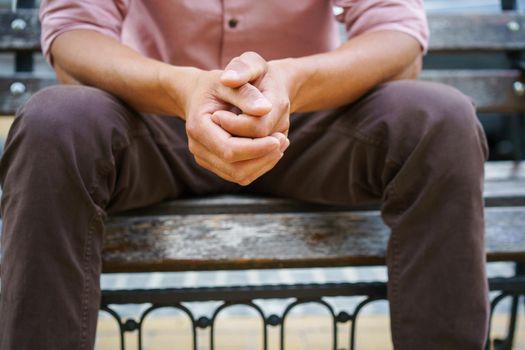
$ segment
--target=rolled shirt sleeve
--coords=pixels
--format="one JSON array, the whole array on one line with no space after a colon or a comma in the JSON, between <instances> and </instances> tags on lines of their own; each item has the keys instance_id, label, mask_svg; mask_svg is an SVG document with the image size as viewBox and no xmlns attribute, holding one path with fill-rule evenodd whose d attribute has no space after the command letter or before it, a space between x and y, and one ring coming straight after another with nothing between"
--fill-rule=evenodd
<instances>
[{"instance_id":1,"label":"rolled shirt sleeve","mask_svg":"<svg viewBox=\"0 0 525 350\"><path fill-rule=\"evenodd\" d=\"M333 0L335 6L341 7L343 11L337 17L338 21L344 23L349 38L368 32L384 30L393 30L403 32L412 36L419 42L425 54L428 48L429 32L427 20L424 9L423 0Z\"/></svg>"},{"instance_id":2,"label":"rolled shirt sleeve","mask_svg":"<svg viewBox=\"0 0 525 350\"><path fill-rule=\"evenodd\" d=\"M126 16L129 0L42 0L40 9L41 33L41 42L42 50L47 60L51 64L50 48L52 43L57 36L67 31L78 29L88 29L96 31L119 40L123 22Z\"/></svg>"}]
</instances>

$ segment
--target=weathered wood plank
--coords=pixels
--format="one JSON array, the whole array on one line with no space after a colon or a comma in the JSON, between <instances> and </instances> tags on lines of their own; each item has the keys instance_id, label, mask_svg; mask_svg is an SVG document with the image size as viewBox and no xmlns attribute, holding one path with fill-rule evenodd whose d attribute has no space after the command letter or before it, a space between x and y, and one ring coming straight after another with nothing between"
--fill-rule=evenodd
<instances>
[{"instance_id":1,"label":"weathered wood plank","mask_svg":"<svg viewBox=\"0 0 525 350\"><path fill-rule=\"evenodd\" d=\"M38 17L38 10L28 9L19 9L16 13L5 9L0 9L0 51L12 51L23 50L36 51L40 50L40 25Z\"/></svg>"},{"instance_id":2,"label":"weathered wood plank","mask_svg":"<svg viewBox=\"0 0 525 350\"><path fill-rule=\"evenodd\" d=\"M19 107L25 103L32 95L43 88L57 83L55 79L51 77L37 77L30 73L16 73L18 74L8 77L0 77L0 115L13 115Z\"/></svg>"},{"instance_id":3,"label":"weathered wood plank","mask_svg":"<svg viewBox=\"0 0 525 350\"><path fill-rule=\"evenodd\" d=\"M485 70L424 70L420 79L437 82L453 86L472 98L476 105L478 112L521 112L525 111L525 100L524 96L515 91L515 82L521 82L521 72L517 70L493 70L489 69Z\"/></svg>"},{"instance_id":4,"label":"weathered wood plank","mask_svg":"<svg viewBox=\"0 0 525 350\"><path fill-rule=\"evenodd\" d=\"M522 80L519 70L424 70L421 79L447 84L455 87L467 95L473 98L479 112L525 112L525 98L517 93L514 89L514 83ZM0 77L0 114L7 115L13 114L19 106L25 102L32 94L42 88L56 83L56 80L50 77L40 78L27 74L17 74L16 76L6 77ZM25 88L22 94L18 91L13 92L13 83Z\"/></svg>"},{"instance_id":5,"label":"weathered wood plank","mask_svg":"<svg viewBox=\"0 0 525 350\"><path fill-rule=\"evenodd\" d=\"M509 180L518 179L525 180L525 161L491 161L485 163L485 180L490 181Z\"/></svg>"},{"instance_id":6,"label":"weathered wood plank","mask_svg":"<svg viewBox=\"0 0 525 350\"><path fill-rule=\"evenodd\" d=\"M468 13L430 14L429 19L432 35L430 51L471 50L484 49L489 50L508 50L525 49L525 15L514 12L506 12L498 14L476 14ZM456 70L452 71L425 71L422 78L454 86L474 99L480 112L523 112L525 108L524 98L514 91L514 83L521 81L520 72L516 70ZM40 50L38 10L20 10L16 13L3 9L0 12L0 51ZM55 83L54 79L46 78L41 80L27 75L0 77L0 115L10 115L34 93L43 87ZM24 87L23 93L18 89L11 89L14 83L19 87Z\"/></svg>"},{"instance_id":7,"label":"weathered wood plank","mask_svg":"<svg viewBox=\"0 0 525 350\"><path fill-rule=\"evenodd\" d=\"M481 50L485 51L504 50L525 50L525 15L511 11L502 13L487 13L483 14L469 13L454 13L428 14L429 25L431 32L430 51L469 51ZM5 9L0 9L0 51L29 50L36 51L40 49L40 29L38 17L38 10L19 10L15 13ZM13 20L21 20L26 26L13 25Z\"/></svg>"},{"instance_id":8,"label":"weathered wood plank","mask_svg":"<svg viewBox=\"0 0 525 350\"><path fill-rule=\"evenodd\" d=\"M193 269L225 269L354 265L383 264L388 232L376 211L348 212L348 208L311 205L282 199L222 196L169 202L140 211L131 212L109 218L105 238L104 259L106 272L143 271L169 271ZM487 208L487 252L489 261L525 260L525 208L522 203L525 196L525 169L516 167L510 162L491 162L486 165L487 181L486 199L493 197L497 206L508 202L521 207ZM519 203L515 203L516 198L521 198Z\"/></svg>"},{"instance_id":9,"label":"weathered wood plank","mask_svg":"<svg viewBox=\"0 0 525 350\"><path fill-rule=\"evenodd\" d=\"M105 272L203 270L263 268L383 265L390 230L382 223L378 212L355 213L258 214L173 216L163 216L144 218L113 218L107 224L103 259ZM525 261L525 208L490 208L486 210L487 227L486 246L488 261Z\"/></svg>"},{"instance_id":10,"label":"weathered wood plank","mask_svg":"<svg viewBox=\"0 0 525 350\"><path fill-rule=\"evenodd\" d=\"M430 51L487 51L510 50L521 50L525 49L525 16L517 12L509 11L497 14L491 13L459 13L433 14L429 15L429 24L431 36L429 46Z\"/></svg>"},{"instance_id":11,"label":"weathered wood plank","mask_svg":"<svg viewBox=\"0 0 525 350\"><path fill-rule=\"evenodd\" d=\"M484 194L486 206L525 206L525 164L523 161L519 162L512 162L508 161L500 162L492 161L494 162L487 162L485 166L485 188Z\"/></svg>"}]
</instances>

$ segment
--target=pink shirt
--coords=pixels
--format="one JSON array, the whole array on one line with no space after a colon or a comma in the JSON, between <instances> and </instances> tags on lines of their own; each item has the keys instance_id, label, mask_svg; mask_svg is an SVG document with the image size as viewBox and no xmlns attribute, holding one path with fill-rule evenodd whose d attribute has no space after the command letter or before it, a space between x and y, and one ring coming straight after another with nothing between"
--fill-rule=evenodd
<instances>
[{"instance_id":1,"label":"pink shirt","mask_svg":"<svg viewBox=\"0 0 525 350\"><path fill-rule=\"evenodd\" d=\"M116 39L146 56L176 65L198 67L204 69L222 68L234 57L246 51L256 51L268 60L287 57L298 57L333 50L339 45L339 33L336 19L344 23L349 37L372 31L385 30L401 31L415 37L426 52L428 40L428 29L422 0L296 0L292 1L274 0L115 0L42 0L40 16L42 25L42 49L49 61L49 46L59 34L72 29L90 29L100 32ZM334 16L333 5L343 8L339 15Z\"/></svg>"}]
</instances>

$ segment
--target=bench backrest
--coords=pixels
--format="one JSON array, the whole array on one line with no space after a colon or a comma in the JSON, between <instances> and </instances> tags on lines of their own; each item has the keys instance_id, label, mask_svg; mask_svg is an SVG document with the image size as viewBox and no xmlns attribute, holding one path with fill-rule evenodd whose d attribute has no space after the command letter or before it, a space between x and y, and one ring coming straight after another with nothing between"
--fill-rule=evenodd
<instances>
[{"instance_id":1,"label":"bench backrest","mask_svg":"<svg viewBox=\"0 0 525 350\"><path fill-rule=\"evenodd\" d=\"M437 81L455 86L475 100L479 112L525 112L525 77L523 76L524 62L520 60L520 54L525 48L525 15L516 11L510 10L499 13L482 14L464 13L429 14L429 21L431 30L430 53L471 52L505 52L514 63L511 68L497 69L425 70L421 79ZM40 50L40 28L37 9L18 8L15 12L8 10L0 10L0 52L14 52L17 56L13 73L6 76L0 76L0 115L10 115L36 91L48 85L56 83L53 77L38 77L32 74L32 55ZM19 5L29 6L34 0L19 1ZM512 5L513 1L502 0L508 6Z\"/></svg>"}]
</instances>

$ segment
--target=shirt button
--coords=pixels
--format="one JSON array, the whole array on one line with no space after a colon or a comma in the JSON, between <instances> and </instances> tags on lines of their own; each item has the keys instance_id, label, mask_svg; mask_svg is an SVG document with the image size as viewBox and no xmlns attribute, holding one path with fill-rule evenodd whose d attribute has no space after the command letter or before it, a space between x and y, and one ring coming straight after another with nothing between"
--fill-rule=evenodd
<instances>
[{"instance_id":1,"label":"shirt button","mask_svg":"<svg viewBox=\"0 0 525 350\"><path fill-rule=\"evenodd\" d=\"M238 20L236 19L230 19L228 22L228 26L231 28L236 28L236 27L238 24Z\"/></svg>"}]
</instances>

